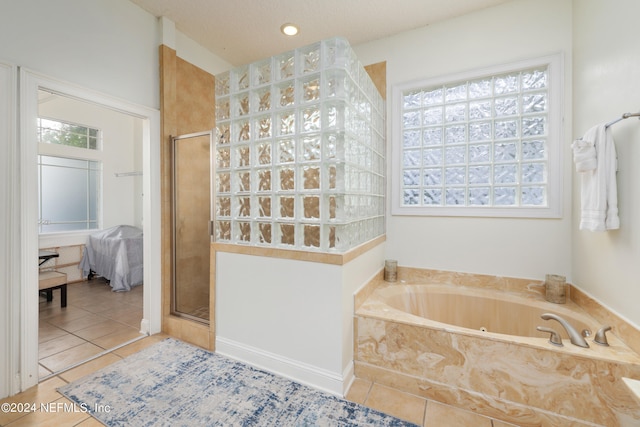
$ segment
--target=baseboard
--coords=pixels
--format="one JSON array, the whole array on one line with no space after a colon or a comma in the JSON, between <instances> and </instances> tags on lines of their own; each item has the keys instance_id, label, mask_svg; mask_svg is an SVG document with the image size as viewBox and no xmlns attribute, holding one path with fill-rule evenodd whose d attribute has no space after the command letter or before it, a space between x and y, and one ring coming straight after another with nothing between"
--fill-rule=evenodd
<instances>
[{"instance_id":1,"label":"baseboard","mask_svg":"<svg viewBox=\"0 0 640 427\"><path fill-rule=\"evenodd\" d=\"M220 354L287 378L292 380L321 390L340 397L344 396L343 388L344 386L344 380L341 373L336 373L276 354L222 337L216 337L216 352ZM351 374L353 377L353 365L351 364Z\"/></svg>"},{"instance_id":2,"label":"baseboard","mask_svg":"<svg viewBox=\"0 0 640 427\"><path fill-rule=\"evenodd\" d=\"M140 333L149 335L150 333L150 323L148 319L144 319L144 317L141 321L140 329Z\"/></svg>"},{"instance_id":3,"label":"baseboard","mask_svg":"<svg viewBox=\"0 0 640 427\"><path fill-rule=\"evenodd\" d=\"M343 389L342 395L345 396L351 387L355 379L354 366L354 362L350 361L346 368L344 369L343 374Z\"/></svg>"}]
</instances>

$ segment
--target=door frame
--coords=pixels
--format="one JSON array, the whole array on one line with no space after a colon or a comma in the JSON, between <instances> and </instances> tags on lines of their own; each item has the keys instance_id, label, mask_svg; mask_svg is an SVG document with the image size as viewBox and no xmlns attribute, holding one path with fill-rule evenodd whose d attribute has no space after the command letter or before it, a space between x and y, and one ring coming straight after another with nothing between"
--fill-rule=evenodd
<instances>
[{"instance_id":1,"label":"door frame","mask_svg":"<svg viewBox=\"0 0 640 427\"><path fill-rule=\"evenodd\" d=\"M20 392L38 383L38 305L37 292L38 270L36 262L39 244L38 226L37 167L38 148L36 122L38 115L38 89L44 89L65 96L92 103L142 119L143 125L142 139L143 187L143 239L144 251L143 318L141 322L141 332L151 334L161 332L161 274L160 131L160 111L139 105L20 67L19 72L19 184L19 215L17 220L20 231L19 276L22 280L12 281L13 291L19 296L19 325L13 329L20 339L19 360Z\"/></svg>"},{"instance_id":2,"label":"door frame","mask_svg":"<svg viewBox=\"0 0 640 427\"><path fill-rule=\"evenodd\" d=\"M18 268L17 264L19 248L19 233L16 224L19 218L17 206L18 195L16 190L18 169L17 160L17 99L18 71L17 66L11 63L0 61L0 102L0 207L0 270L0 283L7 285L0 287L0 345L4 350L0 356L0 398L16 393L20 388L18 373L19 367L18 363L20 336L15 332L19 324L19 295L16 291L14 284L19 282Z\"/></svg>"}]
</instances>

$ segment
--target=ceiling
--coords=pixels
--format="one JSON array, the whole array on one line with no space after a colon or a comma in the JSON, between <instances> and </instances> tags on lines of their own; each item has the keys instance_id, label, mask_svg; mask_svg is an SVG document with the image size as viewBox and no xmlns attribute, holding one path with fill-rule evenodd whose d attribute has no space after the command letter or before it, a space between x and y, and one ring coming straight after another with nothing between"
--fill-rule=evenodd
<instances>
[{"instance_id":1,"label":"ceiling","mask_svg":"<svg viewBox=\"0 0 640 427\"><path fill-rule=\"evenodd\" d=\"M336 36L345 37L353 46L431 24L502 3L510 0L130 0L156 17L164 16L173 22L178 30L233 66L242 65L324 39ZM297 36L288 37L280 33L280 26L288 22L295 23L301 29Z\"/></svg>"}]
</instances>

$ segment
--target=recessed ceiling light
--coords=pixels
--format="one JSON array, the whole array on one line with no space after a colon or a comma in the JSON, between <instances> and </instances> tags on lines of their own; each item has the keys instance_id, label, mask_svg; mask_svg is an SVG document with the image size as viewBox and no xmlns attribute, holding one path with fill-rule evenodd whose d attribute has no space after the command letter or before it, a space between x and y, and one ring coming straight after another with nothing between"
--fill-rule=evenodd
<instances>
[{"instance_id":1,"label":"recessed ceiling light","mask_svg":"<svg viewBox=\"0 0 640 427\"><path fill-rule=\"evenodd\" d=\"M284 34L288 36L293 36L297 34L299 30L297 26L293 24L289 23L284 23L280 28L281 32Z\"/></svg>"}]
</instances>

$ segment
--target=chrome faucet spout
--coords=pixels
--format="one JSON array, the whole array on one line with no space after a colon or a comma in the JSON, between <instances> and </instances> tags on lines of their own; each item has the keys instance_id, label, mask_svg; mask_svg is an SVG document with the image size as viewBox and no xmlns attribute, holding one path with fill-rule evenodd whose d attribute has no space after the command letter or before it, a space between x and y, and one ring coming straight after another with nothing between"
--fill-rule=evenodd
<instances>
[{"instance_id":1,"label":"chrome faucet spout","mask_svg":"<svg viewBox=\"0 0 640 427\"><path fill-rule=\"evenodd\" d=\"M589 346L588 344L581 334L563 318L555 314L551 313L545 313L540 316L544 320L554 320L558 321L565 330L569 336L571 343L577 346L588 348Z\"/></svg>"}]
</instances>

